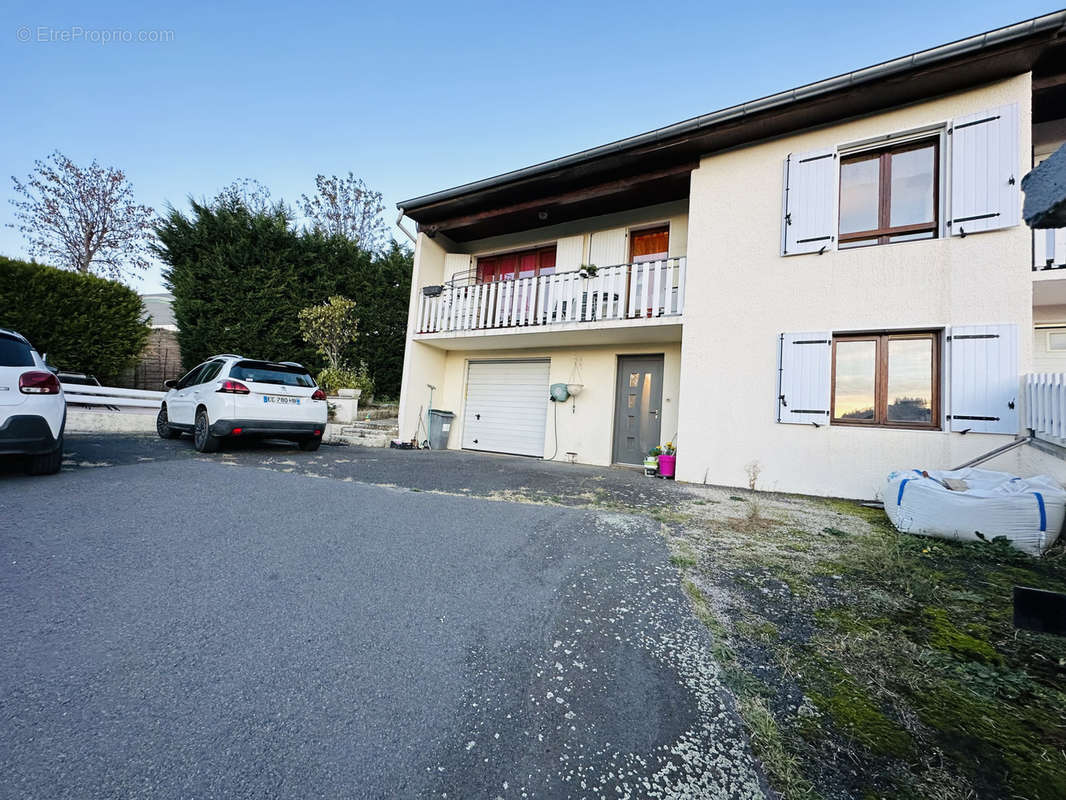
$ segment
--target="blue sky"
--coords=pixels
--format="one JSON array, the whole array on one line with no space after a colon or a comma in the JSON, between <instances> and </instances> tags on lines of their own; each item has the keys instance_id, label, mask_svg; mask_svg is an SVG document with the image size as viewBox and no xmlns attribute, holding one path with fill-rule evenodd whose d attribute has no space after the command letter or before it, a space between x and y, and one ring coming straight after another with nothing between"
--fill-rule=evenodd
<instances>
[{"instance_id":1,"label":"blue sky","mask_svg":"<svg viewBox=\"0 0 1066 800\"><path fill-rule=\"evenodd\" d=\"M142 2L48 3L7 0L0 29L0 80L7 114L0 132L0 255L25 256L21 235L5 225L12 222L10 175L25 176L35 160L58 148L79 163L95 159L126 170L140 201L161 209L168 203L184 209L187 197L210 197L235 178L255 177L288 202L311 190L315 173L355 173L384 194L389 210L400 200L527 165L1054 10L1056 6L1031 2L895 2L891 14L872 4L750 1L742 3L604 1L581 3L195 3L149 5ZM110 32L128 32L135 40L141 32L166 31L167 42L101 41ZM158 269L134 284L146 292L160 289Z\"/></svg>"}]
</instances>

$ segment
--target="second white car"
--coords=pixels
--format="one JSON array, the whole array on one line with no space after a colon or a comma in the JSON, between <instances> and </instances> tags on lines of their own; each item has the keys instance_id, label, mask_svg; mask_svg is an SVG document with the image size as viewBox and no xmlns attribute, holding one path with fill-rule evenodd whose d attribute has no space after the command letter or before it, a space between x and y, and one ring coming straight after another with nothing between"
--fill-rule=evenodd
<instances>
[{"instance_id":1,"label":"second white car","mask_svg":"<svg viewBox=\"0 0 1066 800\"><path fill-rule=\"evenodd\" d=\"M215 452L225 438L278 438L297 442L302 450L318 450L328 417L326 395L303 366L290 362L277 363L224 354L203 362L180 379L166 382L167 392L163 399L157 419L157 432L161 438L176 438L184 433L192 434L195 448L201 452Z\"/></svg>"}]
</instances>

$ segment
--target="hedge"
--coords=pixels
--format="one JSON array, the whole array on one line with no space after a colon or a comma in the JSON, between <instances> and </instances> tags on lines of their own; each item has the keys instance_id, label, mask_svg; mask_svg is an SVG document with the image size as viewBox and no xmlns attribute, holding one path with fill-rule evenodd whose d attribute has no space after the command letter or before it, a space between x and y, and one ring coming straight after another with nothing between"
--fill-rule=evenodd
<instances>
[{"instance_id":1,"label":"hedge","mask_svg":"<svg viewBox=\"0 0 1066 800\"><path fill-rule=\"evenodd\" d=\"M368 253L344 238L299 230L283 210L251 211L238 202L213 207L193 201L188 215L171 208L158 225L155 253L165 265L162 277L175 296L174 307L183 364L190 366L223 351L270 360L299 361L317 374L325 365L324 360L299 334L299 311L339 294L356 300L360 335L344 355L349 365L364 362L380 396L398 396L405 340L412 260L411 251L394 244L383 253Z\"/></svg>"},{"instance_id":2,"label":"hedge","mask_svg":"<svg viewBox=\"0 0 1066 800\"><path fill-rule=\"evenodd\" d=\"M140 297L134 290L120 283L87 274L62 270L33 262L18 261L0 256L0 326L23 334L41 354L47 353L49 363L65 370L84 372L94 375L105 385L117 381L121 373L136 361L147 340L150 328L142 319L144 312Z\"/></svg>"}]
</instances>

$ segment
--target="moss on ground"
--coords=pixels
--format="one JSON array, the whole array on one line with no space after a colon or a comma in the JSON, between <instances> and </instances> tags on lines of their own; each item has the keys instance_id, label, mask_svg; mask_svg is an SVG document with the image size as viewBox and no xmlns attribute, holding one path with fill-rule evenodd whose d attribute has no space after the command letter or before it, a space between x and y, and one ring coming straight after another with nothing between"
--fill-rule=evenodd
<instances>
[{"instance_id":1,"label":"moss on ground","mask_svg":"<svg viewBox=\"0 0 1066 800\"><path fill-rule=\"evenodd\" d=\"M929 607L923 610L921 619L927 634L927 642L929 646L952 654L966 660L988 663L1002 663L1002 658L992 645L988 642L962 631L948 620L948 611L943 608ZM987 628L981 626L987 633Z\"/></svg>"},{"instance_id":2,"label":"moss on ground","mask_svg":"<svg viewBox=\"0 0 1066 800\"><path fill-rule=\"evenodd\" d=\"M812 690L807 694L819 709L829 716L845 735L852 737L866 747L873 754L891 756L902 759L908 758L913 753L913 743L911 737L903 728L876 705L872 697L830 660L819 659L820 663L815 667L819 675L818 682L824 682L825 688L823 692Z\"/></svg>"},{"instance_id":3,"label":"moss on ground","mask_svg":"<svg viewBox=\"0 0 1066 800\"><path fill-rule=\"evenodd\" d=\"M674 515L672 533L675 557L698 616L714 632L715 652L773 786L786 798L837 797L993 798L1066 799L1066 639L1013 629L1011 591L1016 584L1066 592L1066 547L1037 560L998 542L962 544L897 534L882 511L847 501L759 497L771 525L738 531L726 512L705 504ZM713 593L700 592L700 585L716 587Z\"/></svg>"}]
</instances>

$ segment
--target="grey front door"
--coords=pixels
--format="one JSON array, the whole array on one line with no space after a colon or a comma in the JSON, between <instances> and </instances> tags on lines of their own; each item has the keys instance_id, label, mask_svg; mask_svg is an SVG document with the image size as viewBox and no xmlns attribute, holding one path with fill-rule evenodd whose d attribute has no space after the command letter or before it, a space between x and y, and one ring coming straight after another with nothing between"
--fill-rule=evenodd
<instances>
[{"instance_id":1,"label":"grey front door","mask_svg":"<svg viewBox=\"0 0 1066 800\"><path fill-rule=\"evenodd\" d=\"M640 465L650 449L661 443L661 419L663 368L663 355L619 356L616 398L613 457L614 463Z\"/></svg>"}]
</instances>

